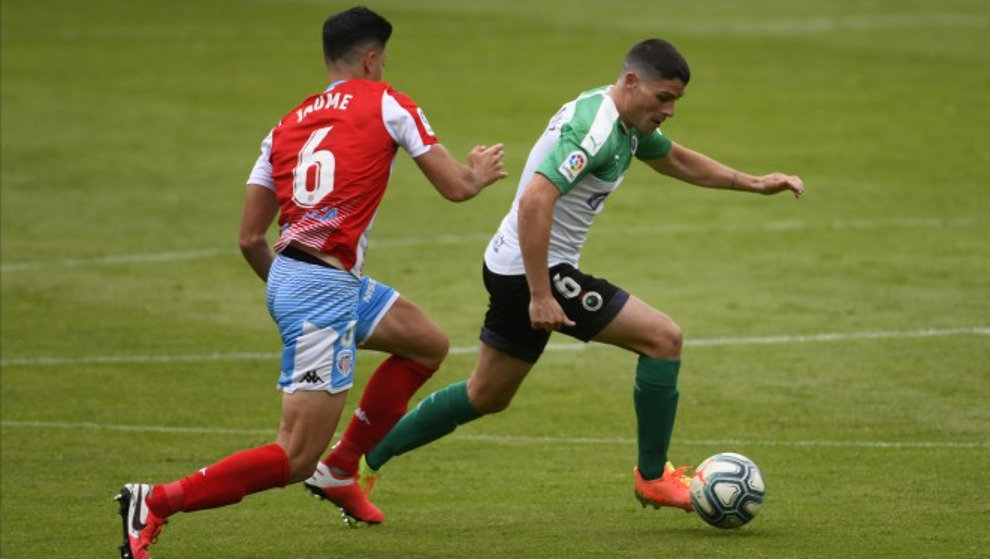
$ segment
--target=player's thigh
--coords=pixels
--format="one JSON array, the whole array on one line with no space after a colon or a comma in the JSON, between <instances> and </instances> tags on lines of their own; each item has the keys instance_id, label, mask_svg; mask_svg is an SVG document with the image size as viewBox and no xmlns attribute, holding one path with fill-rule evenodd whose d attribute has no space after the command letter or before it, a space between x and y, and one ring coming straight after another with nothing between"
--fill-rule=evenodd
<instances>
[{"instance_id":1,"label":"player's thigh","mask_svg":"<svg viewBox=\"0 0 990 559\"><path fill-rule=\"evenodd\" d=\"M385 352L412 360L428 366L438 367L445 357L449 348L449 342L446 335L420 308L407 298L398 296L380 319L368 336L360 345L362 348Z\"/></svg>"},{"instance_id":2,"label":"player's thigh","mask_svg":"<svg viewBox=\"0 0 990 559\"><path fill-rule=\"evenodd\" d=\"M483 342L479 346L479 357L468 381L467 391L469 399L473 407L480 413L493 413L504 410L508 406L533 364L510 355Z\"/></svg>"},{"instance_id":3,"label":"player's thigh","mask_svg":"<svg viewBox=\"0 0 990 559\"><path fill-rule=\"evenodd\" d=\"M594 341L614 345L651 357L670 359L680 358L682 335L679 327L668 315L652 307L634 296L630 296L627 302L611 322L593 338Z\"/></svg>"},{"instance_id":4,"label":"player's thigh","mask_svg":"<svg viewBox=\"0 0 990 559\"><path fill-rule=\"evenodd\" d=\"M346 398L347 391L333 393L323 390L299 390L294 392L283 394L281 423L276 441L284 450L289 460L290 468L290 482L300 481L311 475L319 458L329 444L338 424Z\"/></svg>"}]
</instances>

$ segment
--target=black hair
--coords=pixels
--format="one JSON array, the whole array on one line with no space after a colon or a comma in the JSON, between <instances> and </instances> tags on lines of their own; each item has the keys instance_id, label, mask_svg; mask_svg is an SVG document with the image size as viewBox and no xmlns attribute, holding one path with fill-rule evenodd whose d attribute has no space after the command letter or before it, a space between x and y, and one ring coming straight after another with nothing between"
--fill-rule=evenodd
<instances>
[{"instance_id":1,"label":"black hair","mask_svg":"<svg viewBox=\"0 0 990 559\"><path fill-rule=\"evenodd\" d=\"M322 33L324 57L328 65L340 61L347 63L356 61L356 57L363 47L384 48L392 32L392 26L390 22L378 14L363 6L358 6L330 16L324 23Z\"/></svg>"},{"instance_id":2,"label":"black hair","mask_svg":"<svg viewBox=\"0 0 990 559\"><path fill-rule=\"evenodd\" d=\"M635 70L640 73L642 78L648 80L661 79L679 79L686 85L690 79L690 70L686 61L679 51L670 43L662 39L647 39L633 46L623 59L622 71Z\"/></svg>"}]
</instances>

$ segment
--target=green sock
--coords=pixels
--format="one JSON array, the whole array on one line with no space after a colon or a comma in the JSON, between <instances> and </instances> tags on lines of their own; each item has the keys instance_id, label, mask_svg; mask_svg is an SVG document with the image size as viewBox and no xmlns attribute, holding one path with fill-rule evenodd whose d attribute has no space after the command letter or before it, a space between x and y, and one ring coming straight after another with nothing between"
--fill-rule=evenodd
<instances>
[{"instance_id":1,"label":"green sock","mask_svg":"<svg viewBox=\"0 0 990 559\"><path fill-rule=\"evenodd\" d=\"M481 416L470 404L467 393L467 381L462 381L436 391L420 402L416 408L405 414L384 438L366 456L366 462L372 469L377 470L393 457L427 444L454 431L458 425L466 423Z\"/></svg>"},{"instance_id":2,"label":"green sock","mask_svg":"<svg viewBox=\"0 0 990 559\"><path fill-rule=\"evenodd\" d=\"M667 360L640 356L637 368L634 386L634 404L637 416L638 468L644 479L655 479L661 477L667 456L675 419L678 399L677 380L681 360Z\"/></svg>"}]
</instances>

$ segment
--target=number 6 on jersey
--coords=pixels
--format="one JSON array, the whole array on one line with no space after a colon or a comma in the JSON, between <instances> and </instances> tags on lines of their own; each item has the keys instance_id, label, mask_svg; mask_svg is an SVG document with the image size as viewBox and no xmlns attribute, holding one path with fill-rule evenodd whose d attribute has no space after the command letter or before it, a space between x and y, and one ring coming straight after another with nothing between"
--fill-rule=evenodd
<instances>
[{"instance_id":1,"label":"number 6 on jersey","mask_svg":"<svg viewBox=\"0 0 990 559\"><path fill-rule=\"evenodd\" d=\"M298 154L298 162L293 171L293 199L299 206L307 208L315 206L323 197L332 192L334 185L335 157L329 150L316 150L333 128L329 126L315 130L310 136Z\"/></svg>"}]
</instances>

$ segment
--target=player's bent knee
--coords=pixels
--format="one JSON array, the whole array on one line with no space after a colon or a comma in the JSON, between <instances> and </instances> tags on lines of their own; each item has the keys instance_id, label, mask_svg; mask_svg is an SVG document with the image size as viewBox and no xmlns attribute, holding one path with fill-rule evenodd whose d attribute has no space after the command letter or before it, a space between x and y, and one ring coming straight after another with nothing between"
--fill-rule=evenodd
<instances>
[{"instance_id":1,"label":"player's bent knee","mask_svg":"<svg viewBox=\"0 0 990 559\"><path fill-rule=\"evenodd\" d=\"M676 324L670 323L653 331L647 348L643 353L650 357L662 359L680 359L683 343L683 334L680 328Z\"/></svg>"},{"instance_id":2,"label":"player's bent knee","mask_svg":"<svg viewBox=\"0 0 990 559\"><path fill-rule=\"evenodd\" d=\"M508 408L511 402L511 398L507 399L482 399L477 402L472 401L472 407L480 414L486 415L489 414L498 413Z\"/></svg>"},{"instance_id":3,"label":"player's bent knee","mask_svg":"<svg viewBox=\"0 0 990 559\"><path fill-rule=\"evenodd\" d=\"M441 332L432 342L430 355L426 356L430 361L429 365L439 368L441 364L445 359L449 352L450 348L450 341L446 334Z\"/></svg>"},{"instance_id":4,"label":"player's bent knee","mask_svg":"<svg viewBox=\"0 0 990 559\"><path fill-rule=\"evenodd\" d=\"M287 483L292 484L306 479L311 476L316 469L319 460L323 449L314 447L312 449L300 448L301 445L290 443L278 442L285 453L289 469L289 478Z\"/></svg>"},{"instance_id":5,"label":"player's bent knee","mask_svg":"<svg viewBox=\"0 0 990 559\"><path fill-rule=\"evenodd\" d=\"M483 391L473 391L469 384L469 402L476 412L483 415L491 414L500 412L508 408L512 400L512 396L503 394L487 393Z\"/></svg>"},{"instance_id":6,"label":"player's bent knee","mask_svg":"<svg viewBox=\"0 0 990 559\"><path fill-rule=\"evenodd\" d=\"M440 330L438 329L421 342L421 346L416 355L410 356L410 359L432 370L437 370L445 359L449 352L450 345L449 338Z\"/></svg>"}]
</instances>

